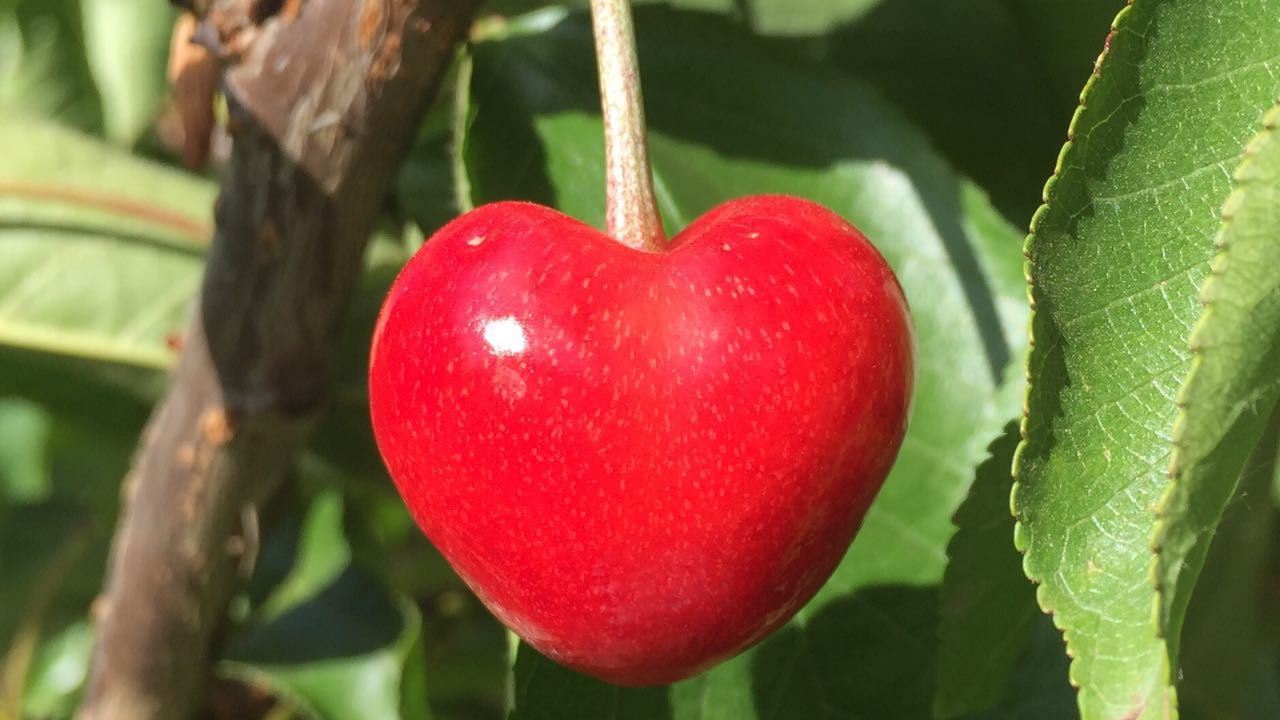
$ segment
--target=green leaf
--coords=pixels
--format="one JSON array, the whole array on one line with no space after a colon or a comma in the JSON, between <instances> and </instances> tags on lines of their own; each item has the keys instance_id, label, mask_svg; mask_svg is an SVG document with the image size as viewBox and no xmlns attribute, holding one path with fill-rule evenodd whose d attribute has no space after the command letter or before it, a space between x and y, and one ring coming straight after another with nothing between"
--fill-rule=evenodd
<instances>
[{"instance_id":1,"label":"green leaf","mask_svg":"<svg viewBox=\"0 0 1280 720\"><path fill-rule=\"evenodd\" d=\"M1084 718L1162 718L1176 713L1170 672L1176 647L1160 638L1179 623L1159 623L1151 546L1160 500L1167 489L1178 394L1191 369L1190 331L1200 314L1199 287L1209 273L1220 207L1230 190L1230 173L1280 87L1280 24L1275 7L1265 0L1138 0L1119 15L1099 72L1087 85L1057 172L1045 188L1046 205L1036 216L1027 247L1034 313L1024 442L1016 464L1015 506L1019 520L1017 539L1028 575L1039 583L1038 600L1064 631Z\"/></svg>"},{"instance_id":2,"label":"green leaf","mask_svg":"<svg viewBox=\"0 0 1280 720\"><path fill-rule=\"evenodd\" d=\"M417 610L409 602L390 599L370 577L350 567L321 592L267 624L251 628L233 643L219 669L224 675L262 686L321 720L353 720L427 717L421 638L421 624Z\"/></svg>"},{"instance_id":3,"label":"green leaf","mask_svg":"<svg viewBox=\"0 0 1280 720\"><path fill-rule=\"evenodd\" d=\"M963 497L988 440L1015 411L1021 378L1005 379L1026 325L1017 231L1007 225L974 187L958 178L896 112L859 82L777 61L749 38L703 16L640 7L637 21L658 198L669 229L675 231L722 200L751 193L783 192L815 199L852 220L873 239L897 271L914 310L920 363L912 424L898 462L845 561L801 618L753 651L667 692L676 717L928 717L932 703L937 598L954 509ZM597 226L603 221L602 147L589 29L583 16L542 15L508 25L509 36L475 46L470 116L463 142L470 184L477 203L517 197L548 203ZM541 706L555 697L568 704L578 692L554 688L563 673L536 671L521 695L522 672L516 668L520 717L574 717L564 704ZM579 717L606 711L612 691L583 694ZM519 667L539 668L536 655ZM626 690L618 708L632 701Z\"/></svg>"},{"instance_id":4,"label":"green leaf","mask_svg":"<svg viewBox=\"0 0 1280 720\"><path fill-rule=\"evenodd\" d=\"M1181 646L1178 689L1183 718L1280 717L1280 697L1257 691L1265 687L1276 688L1280 675L1263 682L1258 660L1275 651L1274 643L1267 640L1264 610L1275 603L1264 591L1276 564L1267 557L1272 551L1269 541L1276 528L1276 515L1265 497L1280 466L1277 462L1280 451L1280 413L1274 413L1270 428L1253 453L1240 478L1239 485L1214 534L1201 577L1188 608Z\"/></svg>"},{"instance_id":5,"label":"green leaf","mask_svg":"<svg viewBox=\"0 0 1280 720\"><path fill-rule=\"evenodd\" d=\"M409 256L408 242L381 231L372 238L364 258L365 266L344 323L336 356L335 391L332 409L321 422L310 445L312 451L340 469L345 479L359 481L374 478L380 483L388 482L383 464L374 441L368 408L367 384L369 349L378 313L392 283ZM406 232L417 245L422 239L419 230ZM422 206L432 205L431 200L422 199Z\"/></svg>"},{"instance_id":6,"label":"green leaf","mask_svg":"<svg viewBox=\"0 0 1280 720\"><path fill-rule=\"evenodd\" d=\"M1068 682L1068 658L1063 654L1061 633L1054 627L1051 618L1039 614L1033 621L1030 634L1018 658L1004 694L997 706L991 710L965 716L965 720L1076 720L1080 717L1076 700L1076 692Z\"/></svg>"},{"instance_id":7,"label":"green leaf","mask_svg":"<svg viewBox=\"0 0 1280 720\"><path fill-rule=\"evenodd\" d=\"M19 116L54 120L126 145L135 143L151 123L168 89L164 72L175 11L151 0L9 0L0 3L0 116Z\"/></svg>"},{"instance_id":8,"label":"green leaf","mask_svg":"<svg viewBox=\"0 0 1280 720\"><path fill-rule=\"evenodd\" d=\"M85 52L80 0L8 0L0 3L0 116L21 116L53 119L89 132L97 132L103 127L102 105ZM5 148L22 148L5 142Z\"/></svg>"},{"instance_id":9,"label":"green leaf","mask_svg":"<svg viewBox=\"0 0 1280 720\"><path fill-rule=\"evenodd\" d=\"M288 572L272 590L270 594L255 611L256 622L267 622L318 593L340 576L350 563L351 555L343 529L343 498L335 492L323 492L311 500L306 517L299 528L295 547L290 548L293 552L293 563Z\"/></svg>"},{"instance_id":10,"label":"green leaf","mask_svg":"<svg viewBox=\"0 0 1280 720\"><path fill-rule=\"evenodd\" d=\"M332 490L321 492L312 502L298 537L292 537L287 523L282 530L288 536L271 538L263 549L264 563L259 572L279 574L279 547L294 552L290 567L268 601L258 609L243 632L233 639L218 668L222 674L264 687L319 720L417 719L428 717L421 621L417 608L405 598L392 595L372 577L346 561L351 555L344 537L341 498Z\"/></svg>"},{"instance_id":11,"label":"green leaf","mask_svg":"<svg viewBox=\"0 0 1280 720\"><path fill-rule=\"evenodd\" d=\"M695 9L709 8L718 5L730 5L735 9L739 9L746 23L756 32L769 35L788 36L805 36L822 34L842 25L853 22L879 6L890 4L883 0L731 0L717 3L704 0L693 2L686 0L683 4Z\"/></svg>"},{"instance_id":12,"label":"green leaf","mask_svg":"<svg viewBox=\"0 0 1280 720\"><path fill-rule=\"evenodd\" d=\"M165 377L154 369L120 366L14 348L0 344L0 395L36 401L56 417L73 418L78 423L129 448L136 445L138 433L148 417L153 403L163 388Z\"/></svg>"},{"instance_id":13,"label":"green leaf","mask_svg":"<svg viewBox=\"0 0 1280 720\"><path fill-rule=\"evenodd\" d=\"M948 718L993 709L1002 698L1027 639L1040 615L1035 605L1034 588L1022 573L1020 556L1013 544L1014 519L1009 511L1012 457L1020 438L1016 425L1011 425L990 447L990 457L979 466L969 495L953 517L957 530L948 549L949 559L941 591L938 686L934 706L937 717Z\"/></svg>"},{"instance_id":14,"label":"green leaf","mask_svg":"<svg viewBox=\"0 0 1280 720\"><path fill-rule=\"evenodd\" d=\"M69 414L116 434L140 426L163 386L165 370L174 356L169 340L178 340L185 326L188 302L198 286L216 187L209 181L135 157L52 123L0 118L0 145L8 149L0 174L0 338L0 391L40 400L58 414Z\"/></svg>"},{"instance_id":15,"label":"green leaf","mask_svg":"<svg viewBox=\"0 0 1280 720\"><path fill-rule=\"evenodd\" d=\"M569 670L547 659L522 642L517 651L514 667L514 710L507 720L661 720L674 717L667 688L623 688L599 682Z\"/></svg>"},{"instance_id":16,"label":"green leaf","mask_svg":"<svg viewBox=\"0 0 1280 720\"><path fill-rule=\"evenodd\" d=\"M0 713L11 718L22 706L22 690L26 687L31 665L43 634L50 629L58 630L71 617L84 614L89 600L75 582L77 573L85 573L98 580L101 556L86 560L87 551L96 532L82 509L68 503L43 503L39 505L22 507L20 512L9 512L0 526L0 570L4 572L5 583L0 586L0 676L6 680L5 685L19 690L18 695L0 694Z\"/></svg>"},{"instance_id":17,"label":"green leaf","mask_svg":"<svg viewBox=\"0 0 1280 720\"><path fill-rule=\"evenodd\" d=\"M8 502L29 503L47 498L52 489L49 474L49 451L52 421L44 410L34 403L20 399L0 397L0 508Z\"/></svg>"},{"instance_id":18,"label":"green leaf","mask_svg":"<svg viewBox=\"0 0 1280 720\"><path fill-rule=\"evenodd\" d=\"M104 133L110 140L129 145L134 144L150 125L169 90L165 74L171 33L176 14L173 8L151 0L81 0L84 28L85 53L102 99Z\"/></svg>"},{"instance_id":19,"label":"green leaf","mask_svg":"<svg viewBox=\"0 0 1280 720\"><path fill-rule=\"evenodd\" d=\"M87 676L94 643L94 636L92 624L87 619L75 622L43 642L33 662L23 704L24 716L34 718L71 718L79 701L82 689Z\"/></svg>"},{"instance_id":20,"label":"green leaf","mask_svg":"<svg viewBox=\"0 0 1280 720\"><path fill-rule=\"evenodd\" d=\"M1155 541L1158 551L1157 579L1165 634L1176 649L1181 621L1214 530L1235 487L1245 458L1261 436L1270 410L1280 396L1280 279L1274 271L1280 262L1280 140L1275 135L1280 116L1280 104L1267 115L1263 132L1248 145L1242 165L1234 173L1234 188L1222 212L1224 220L1215 242L1217 252L1200 297L1205 309L1189 339L1193 355L1190 371L1177 401L1181 410L1173 426L1172 480L1161 503Z\"/></svg>"},{"instance_id":21,"label":"green leaf","mask_svg":"<svg viewBox=\"0 0 1280 720\"><path fill-rule=\"evenodd\" d=\"M174 355L166 340L184 328L188 303L198 285L202 264L202 247L215 189L211 183L171 169L128 156L79 135L47 125L18 121L0 121L0 145L11 149L0 172L0 242L6 262L0 264L0 346L154 370L166 368Z\"/></svg>"},{"instance_id":22,"label":"green leaf","mask_svg":"<svg viewBox=\"0 0 1280 720\"><path fill-rule=\"evenodd\" d=\"M395 196L400 214L412 220L417 226L415 250L422 239L420 233L432 233L459 213L455 191L455 157L452 141L455 102L452 94L458 90L457 74L466 68L465 49L458 52L462 59L453 63L449 76L443 82L438 95L420 126L413 146L403 162L396 179Z\"/></svg>"},{"instance_id":23,"label":"green leaf","mask_svg":"<svg viewBox=\"0 0 1280 720\"><path fill-rule=\"evenodd\" d=\"M5 580L0 586L0 648L6 647L19 626L35 612L44 618L43 627L52 631L83 615L100 587L102 568L118 504L119 482L127 468L132 445L85 429L67 418L53 416L49 438L32 437L37 442L48 443L49 486L34 503L7 501L0 504L0 570ZM55 572L53 559L63 552L69 555L70 568ZM43 583L50 593L33 608L33 598Z\"/></svg>"},{"instance_id":24,"label":"green leaf","mask_svg":"<svg viewBox=\"0 0 1280 720\"><path fill-rule=\"evenodd\" d=\"M0 714L24 700L27 707L66 706L84 678L73 657L58 663L76 626L84 622L92 600L99 594L118 503L120 478L124 475L135 438L103 434L81 424L78 419L49 412L47 408L23 401L5 400L39 415L44 432L27 434L28 447L16 451L42 455L45 470L41 492L26 499L0 498L0 609L0 674L28 689L28 697L0 697ZM32 717L43 716L31 709Z\"/></svg>"}]
</instances>

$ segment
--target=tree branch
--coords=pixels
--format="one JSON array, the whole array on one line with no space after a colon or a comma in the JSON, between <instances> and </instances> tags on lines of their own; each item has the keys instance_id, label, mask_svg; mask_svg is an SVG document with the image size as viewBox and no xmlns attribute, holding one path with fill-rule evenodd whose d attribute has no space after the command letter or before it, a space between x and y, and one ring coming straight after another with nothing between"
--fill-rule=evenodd
<instances>
[{"instance_id":1,"label":"tree branch","mask_svg":"<svg viewBox=\"0 0 1280 720\"><path fill-rule=\"evenodd\" d=\"M201 292L168 395L153 413L125 488L125 509L115 535L105 593L96 607L98 637L81 720L172 720L189 717L198 706L213 642L230 599L252 564L252 532L257 509L271 496L326 404L337 333L360 271L364 246L423 112L478 4L475 0L308 0L297 13L268 20L254 30L225 77L235 147L216 208L216 225Z\"/></svg>"}]
</instances>

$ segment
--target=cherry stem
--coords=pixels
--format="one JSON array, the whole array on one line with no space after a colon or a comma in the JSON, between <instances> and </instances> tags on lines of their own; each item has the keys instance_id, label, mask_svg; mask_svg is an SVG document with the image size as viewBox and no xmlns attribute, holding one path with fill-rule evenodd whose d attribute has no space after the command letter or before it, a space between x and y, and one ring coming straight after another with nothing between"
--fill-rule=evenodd
<instances>
[{"instance_id":1,"label":"cherry stem","mask_svg":"<svg viewBox=\"0 0 1280 720\"><path fill-rule=\"evenodd\" d=\"M606 233L631 248L650 251L662 251L666 240L654 193L652 175L645 140L645 123L631 10L629 0L590 0L604 125L606 169Z\"/></svg>"}]
</instances>

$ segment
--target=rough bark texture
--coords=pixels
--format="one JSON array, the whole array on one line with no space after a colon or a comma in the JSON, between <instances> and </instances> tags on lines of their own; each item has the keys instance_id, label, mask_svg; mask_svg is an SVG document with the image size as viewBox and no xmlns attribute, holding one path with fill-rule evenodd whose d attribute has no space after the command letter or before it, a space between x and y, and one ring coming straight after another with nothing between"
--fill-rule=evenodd
<instances>
[{"instance_id":1,"label":"rough bark texture","mask_svg":"<svg viewBox=\"0 0 1280 720\"><path fill-rule=\"evenodd\" d=\"M235 146L216 210L216 226L202 289L168 395L154 412L125 486L126 508L116 532L105 593L96 607L98 638L81 720L176 720L190 716L200 700L213 642L231 596L254 562L257 508L272 494L326 403L336 336L361 266L361 256L395 172L427 104L478 3L471 0L311 0L301 3L270 3L280 14L250 27L213 26L221 40L236 39L225 77ZM238 0L216 0L199 6L216 25L218 6L245 5Z\"/></svg>"}]
</instances>

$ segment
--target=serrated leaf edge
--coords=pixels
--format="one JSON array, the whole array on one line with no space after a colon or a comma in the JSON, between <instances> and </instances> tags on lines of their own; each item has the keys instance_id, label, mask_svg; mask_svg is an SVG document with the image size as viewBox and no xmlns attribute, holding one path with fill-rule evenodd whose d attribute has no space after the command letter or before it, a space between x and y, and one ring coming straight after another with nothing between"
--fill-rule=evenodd
<instances>
[{"instance_id":1,"label":"serrated leaf edge","mask_svg":"<svg viewBox=\"0 0 1280 720\"><path fill-rule=\"evenodd\" d=\"M1167 515L1170 505L1183 488L1186 466L1182 464L1187 445L1184 437L1188 415L1189 397L1203 366L1205 345L1203 338L1216 317L1214 296L1224 274L1231 248L1228 239L1235 213L1252 184L1247 175L1260 149L1268 143L1277 141L1277 129L1280 125L1280 98L1276 98L1272 106L1263 114L1261 130L1246 144L1242 158L1232 175L1232 188L1222 206L1220 226L1214 241L1215 252L1209 274L1201 289L1199 300L1203 309L1188 338L1188 345L1191 355L1190 368L1176 399L1177 414L1171 432L1172 451L1168 472L1170 482L1156 508L1156 522L1151 539L1152 561L1149 578L1156 591L1157 630L1165 637L1172 619L1166 611L1165 594L1175 590L1164 583L1161 569L1166 566L1162 550L1171 525ZM1217 514L1220 521L1224 508L1219 509Z\"/></svg>"},{"instance_id":2,"label":"serrated leaf edge","mask_svg":"<svg viewBox=\"0 0 1280 720\"><path fill-rule=\"evenodd\" d=\"M1076 130L1088 105L1088 99L1097 83L1110 55L1112 43L1132 13L1134 0L1128 0L1113 20L1102 51L1095 62L1093 71L1080 93L1078 105L1068 125L1067 139L1058 155L1053 172L1045 184L1042 195L1042 204L1033 215L1023 249L1025 275L1030 313L1027 322L1027 333L1030 350L1027 355L1026 378L1022 418L1020 424L1021 439L1014 453L1012 469L1013 482L1010 493L1010 510L1015 520L1014 547L1023 554L1023 572L1036 587L1036 601L1041 610L1051 618L1055 628L1062 632L1066 653L1070 660L1068 680L1072 687L1078 690L1082 687L1076 675L1077 661L1072 633L1059 618L1046 593L1042 581L1030 568L1031 541L1021 513L1019 497L1022 488L1021 471L1023 457L1028 444L1028 428L1029 406L1033 390L1032 370L1036 353L1036 340L1034 332L1036 313L1035 283L1032 274L1032 247L1040 222L1051 207L1054 197L1054 190L1064 168L1064 161L1075 145ZM1177 718L1176 695L1171 692L1165 696L1173 704L1165 708L1164 717ZM1083 714L1082 698L1077 692L1077 705ZM1164 676L1168 676L1168 659L1165 653Z\"/></svg>"}]
</instances>

